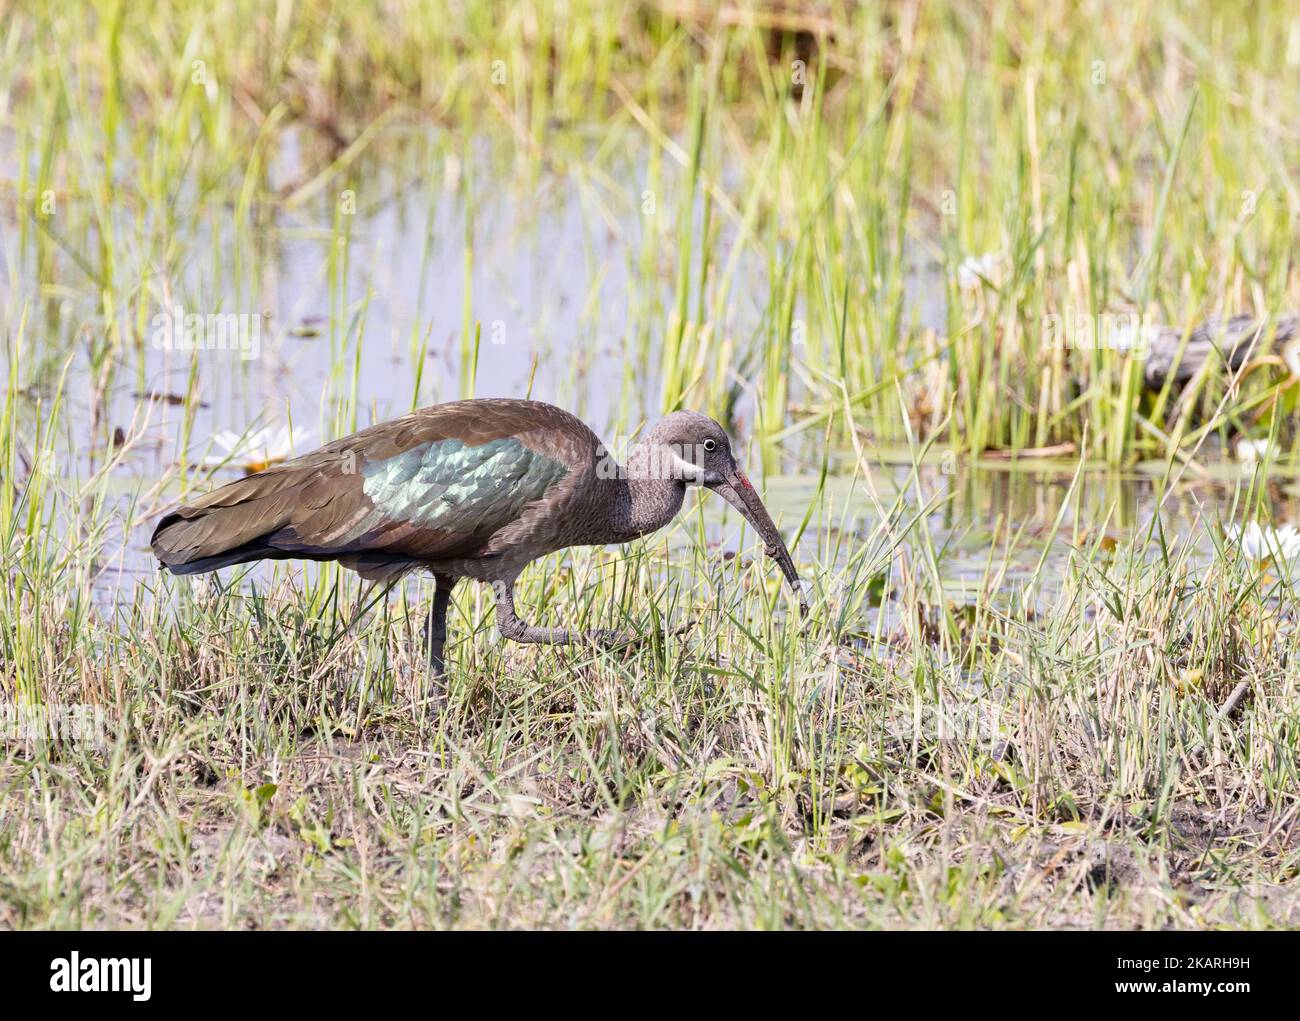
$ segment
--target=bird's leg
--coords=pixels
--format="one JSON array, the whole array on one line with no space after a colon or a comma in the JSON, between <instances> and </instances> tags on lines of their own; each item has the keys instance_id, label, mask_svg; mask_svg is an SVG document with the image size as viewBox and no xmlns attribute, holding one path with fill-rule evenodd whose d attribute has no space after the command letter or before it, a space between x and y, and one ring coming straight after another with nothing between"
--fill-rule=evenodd
<instances>
[{"instance_id":1,"label":"bird's leg","mask_svg":"<svg viewBox=\"0 0 1300 1021\"><path fill-rule=\"evenodd\" d=\"M447 615L452 592L457 580L449 575L435 574L436 587L432 605L426 620L424 650L429 677L428 684L431 691L437 679L445 673L444 651L447 634Z\"/></svg>"},{"instance_id":2,"label":"bird's leg","mask_svg":"<svg viewBox=\"0 0 1300 1021\"><path fill-rule=\"evenodd\" d=\"M573 644L592 643L610 646L626 645L635 639L628 633L608 629L582 630L536 627L527 624L516 615L513 594L513 582L499 581L493 583L497 610L497 627L503 637L517 642L535 644Z\"/></svg>"}]
</instances>

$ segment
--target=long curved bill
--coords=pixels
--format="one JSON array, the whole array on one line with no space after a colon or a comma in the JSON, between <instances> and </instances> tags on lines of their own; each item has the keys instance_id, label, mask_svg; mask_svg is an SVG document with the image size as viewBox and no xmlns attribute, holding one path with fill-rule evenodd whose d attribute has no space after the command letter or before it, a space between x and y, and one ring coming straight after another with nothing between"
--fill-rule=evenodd
<instances>
[{"instance_id":1,"label":"long curved bill","mask_svg":"<svg viewBox=\"0 0 1300 1021\"><path fill-rule=\"evenodd\" d=\"M788 549L780 533L753 486L743 471L738 470L729 479L713 473L703 481L708 488L717 493L737 510L751 525L764 541L766 555L775 560L799 601L801 614L806 617L808 608L800 579Z\"/></svg>"}]
</instances>

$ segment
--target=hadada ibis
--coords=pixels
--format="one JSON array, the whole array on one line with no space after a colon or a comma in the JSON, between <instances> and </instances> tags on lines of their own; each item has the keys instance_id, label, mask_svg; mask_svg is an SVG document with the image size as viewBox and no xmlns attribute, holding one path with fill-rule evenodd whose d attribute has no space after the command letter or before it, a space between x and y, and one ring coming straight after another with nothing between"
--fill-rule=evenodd
<instances>
[{"instance_id":1,"label":"hadada ibis","mask_svg":"<svg viewBox=\"0 0 1300 1021\"><path fill-rule=\"evenodd\" d=\"M364 430L211 491L163 517L152 536L152 552L175 575L189 575L262 559L335 560L369 580L390 581L413 569L428 569L437 581L426 628L426 653L435 675L443 671L447 613L452 589L461 577L494 583L499 633L518 642L563 644L590 641L613 646L634 640L624 633L529 626L517 615L512 588L523 568L536 558L572 546L623 543L666 526L681 508L688 485L702 485L721 495L755 528L806 610L797 571L778 529L734 456L726 433L713 419L693 411L677 411L658 422L632 450L625 465L616 464L592 430L574 416L545 402L480 398L437 405Z\"/></svg>"}]
</instances>

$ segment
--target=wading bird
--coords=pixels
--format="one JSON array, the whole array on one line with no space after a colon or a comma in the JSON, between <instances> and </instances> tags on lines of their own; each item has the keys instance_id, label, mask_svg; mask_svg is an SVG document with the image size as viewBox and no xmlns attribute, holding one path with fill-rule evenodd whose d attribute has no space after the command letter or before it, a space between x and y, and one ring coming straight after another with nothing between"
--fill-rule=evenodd
<instances>
[{"instance_id":1,"label":"wading bird","mask_svg":"<svg viewBox=\"0 0 1300 1021\"><path fill-rule=\"evenodd\" d=\"M494 583L499 633L517 642L622 644L635 640L630 634L607 630L583 631L529 626L516 613L512 588L523 568L534 559L571 546L622 543L666 526L681 508L688 485L704 485L720 495L754 527L806 609L795 566L779 531L732 453L726 432L709 416L680 410L659 421L630 453L626 465L617 465L591 430L573 415L543 402L479 398L433 406L369 428L216 489L162 517L151 539L155 556L176 575L189 575L262 559L334 560L373 581L392 581L411 569L429 569L437 583L426 625L426 653L435 676L443 671L447 613L453 586L463 577Z\"/></svg>"}]
</instances>

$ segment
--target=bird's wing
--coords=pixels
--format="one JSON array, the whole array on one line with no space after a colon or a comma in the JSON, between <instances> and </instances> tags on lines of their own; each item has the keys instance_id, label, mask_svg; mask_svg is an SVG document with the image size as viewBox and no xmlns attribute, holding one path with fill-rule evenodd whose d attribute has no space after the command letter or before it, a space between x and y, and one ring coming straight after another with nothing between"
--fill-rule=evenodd
<instances>
[{"instance_id":1,"label":"bird's wing","mask_svg":"<svg viewBox=\"0 0 1300 1021\"><path fill-rule=\"evenodd\" d=\"M358 554L419 561L472 555L532 506L567 490L566 481L589 458L596 439L577 419L547 405L514 401L475 401L436 406L366 430L213 491L163 518L153 536L153 549L161 561L181 574L263 557L348 558Z\"/></svg>"}]
</instances>

